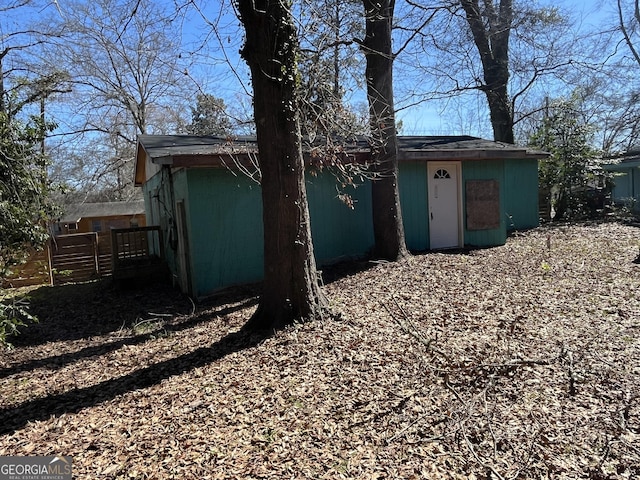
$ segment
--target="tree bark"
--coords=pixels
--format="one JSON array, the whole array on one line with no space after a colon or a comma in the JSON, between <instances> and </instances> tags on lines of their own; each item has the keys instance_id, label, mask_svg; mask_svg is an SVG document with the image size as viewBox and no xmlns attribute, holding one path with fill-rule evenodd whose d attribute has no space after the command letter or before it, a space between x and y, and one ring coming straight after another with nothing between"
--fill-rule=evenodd
<instances>
[{"instance_id":1,"label":"tree bark","mask_svg":"<svg viewBox=\"0 0 640 480\"><path fill-rule=\"evenodd\" d=\"M394 261L408 255L405 240L398 186L398 177L397 140L393 94L393 59L391 34L394 5L394 0L363 0L366 20L365 40L361 43L366 59L366 67L365 71L372 137L372 159L377 179L372 182L372 216L374 232L374 256Z\"/></svg>"},{"instance_id":2,"label":"tree bark","mask_svg":"<svg viewBox=\"0 0 640 480\"><path fill-rule=\"evenodd\" d=\"M4 76L3 61L9 49L5 49L4 51L0 53L0 113L7 113L6 110L5 99Z\"/></svg>"},{"instance_id":3,"label":"tree bark","mask_svg":"<svg viewBox=\"0 0 640 480\"><path fill-rule=\"evenodd\" d=\"M500 0L498 11L493 4L493 0L483 1L484 10L482 13L479 6L479 0L460 0L461 5L465 12L467 20L482 62L484 78L484 83L481 88L484 92L487 98L494 135L494 140L514 144L513 123L513 111L508 92L509 70L509 40L513 18L512 0Z\"/></svg>"},{"instance_id":4,"label":"tree bark","mask_svg":"<svg viewBox=\"0 0 640 480\"><path fill-rule=\"evenodd\" d=\"M296 55L298 47L295 27L290 14L291 6L289 0L238 0L238 11L246 32L245 44L241 53L251 70L254 97L253 101L261 174L264 234L264 285L258 308L245 327L254 330L268 330L281 328L294 321L320 318L325 314L327 303L319 285L313 249L306 192L296 89L297 73Z\"/></svg>"}]
</instances>

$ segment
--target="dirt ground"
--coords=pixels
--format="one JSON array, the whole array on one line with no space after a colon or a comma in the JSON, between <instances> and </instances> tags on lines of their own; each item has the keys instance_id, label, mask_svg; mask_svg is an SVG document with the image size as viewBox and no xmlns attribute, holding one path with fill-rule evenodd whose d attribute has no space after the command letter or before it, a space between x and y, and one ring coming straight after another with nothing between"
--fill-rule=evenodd
<instances>
[{"instance_id":1,"label":"dirt ground","mask_svg":"<svg viewBox=\"0 0 640 480\"><path fill-rule=\"evenodd\" d=\"M13 340L14 350L0 352L0 455L72 455L74 479L197 479L280 478L337 479L640 479L640 228L613 223L587 225L546 227L512 236L504 247L417 255L397 264L365 262L325 270L325 290L336 317L293 326L264 339L240 331L257 304L257 289L248 287L231 290L196 305L165 284L118 289L107 281L58 287L41 287L31 292L32 309L41 319Z\"/></svg>"}]
</instances>

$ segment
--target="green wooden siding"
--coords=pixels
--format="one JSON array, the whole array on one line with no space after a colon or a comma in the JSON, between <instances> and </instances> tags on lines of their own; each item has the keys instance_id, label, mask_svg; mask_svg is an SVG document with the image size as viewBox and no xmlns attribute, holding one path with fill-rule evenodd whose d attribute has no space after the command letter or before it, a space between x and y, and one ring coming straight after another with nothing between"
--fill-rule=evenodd
<instances>
[{"instance_id":1,"label":"green wooden siding","mask_svg":"<svg viewBox=\"0 0 640 480\"><path fill-rule=\"evenodd\" d=\"M194 292L195 296L201 296L230 285L259 281L263 276L263 234L261 190L259 186L243 175L234 176L227 169L203 168L186 170L188 178L188 195L187 216L190 220L189 228L192 263L192 274L196 288Z\"/></svg>"},{"instance_id":2,"label":"green wooden siding","mask_svg":"<svg viewBox=\"0 0 640 480\"><path fill-rule=\"evenodd\" d=\"M338 184L335 176L326 170L316 175L307 174L306 185L311 221L311 226L315 257L318 265L322 265L364 256L374 245L371 209L371 186L369 182L353 186L348 185L338 191ZM353 210L338 197L339 193L349 195L353 201Z\"/></svg>"},{"instance_id":3,"label":"green wooden siding","mask_svg":"<svg viewBox=\"0 0 640 480\"><path fill-rule=\"evenodd\" d=\"M500 212L504 213L504 200L505 196L504 181L504 161L500 160L492 160L488 161L470 161L462 162L462 181L464 244L467 246L481 247L503 245L506 241L506 215L501 215L499 228L486 230L467 230L466 213L465 182L468 180L496 180L500 188Z\"/></svg>"},{"instance_id":4,"label":"green wooden siding","mask_svg":"<svg viewBox=\"0 0 640 480\"><path fill-rule=\"evenodd\" d=\"M539 223L538 194L538 162L535 158L525 160L505 160L504 191L505 198L504 202L507 225L507 230L522 230L537 227Z\"/></svg>"},{"instance_id":5,"label":"green wooden siding","mask_svg":"<svg viewBox=\"0 0 640 480\"><path fill-rule=\"evenodd\" d=\"M178 202L184 202L187 223L192 292L194 296L201 297L227 286L262 280L263 274L263 239L261 187L242 175L235 176L224 168L192 168L176 170L170 175L166 168L144 184L144 191L149 224L159 224L164 231L167 262L172 272L178 276L176 236L176 206ZM537 226L537 161L496 161L467 161L461 163L464 240L464 245L481 247L505 244L509 214L517 229ZM308 174L306 180L315 257L319 266L337 261L366 256L374 245L371 209L371 183L344 187L340 192L350 195L355 206L352 210L340 199L335 176L326 170L317 175ZM429 250L427 162L423 161L402 162L399 171L399 186L407 247L413 251ZM495 179L500 187L500 227L488 230L470 230L466 229L465 181Z\"/></svg>"},{"instance_id":6,"label":"green wooden siding","mask_svg":"<svg viewBox=\"0 0 640 480\"><path fill-rule=\"evenodd\" d=\"M625 168L624 164L621 164L609 169L613 175L613 179L612 198L616 203L626 205L633 206L635 210L640 211L640 167L632 166Z\"/></svg>"},{"instance_id":7,"label":"green wooden siding","mask_svg":"<svg viewBox=\"0 0 640 480\"><path fill-rule=\"evenodd\" d=\"M613 199L618 202L622 202L632 196L633 187L632 182L633 177L632 174L634 172L630 169L624 172L620 171L613 172L614 186L612 192Z\"/></svg>"},{"instance_id":8,"label":"green wooden siding","mask_svg":"<svg viewBox=\"0 0 640 480\"><path fill-rule=\"evenodd\" d=\"M613 194L615 200L627 204L632 203L635 210L640 210L640 167L632 167L625 170L625 177L614 176L615 184ZM635 201L631 203L630 199L634 199ZM619 183L622 185L619 187Z\"/></svg>"},{"instance_id":9,"label":"green wooden siding","mask_svg":"<svg viewBox=\"0 0 640 480\"><path fill-rule=\"evenodd\" d=\"M402 213L406 244L408 249L412 251L423 251L429 249L429 232L427 186L427 164L423 161L402 162L399 167L399 187Z\"/></svg>"},{"instance_id":10,"label":"green wooden siding","mask_svg":"<svg viewBox=\"0 0 640 480\"><path fill-rule=\"evenodd\" d=\"M225 169L215 168L181 169L173 174L173 193L170 188L166 171L158 174L144 184L149 210L154 212L153 221L163 227L166 240L167 261L173 274L178 274L175 242L172 249L170 227L177 222L174 203L185 202L193 293L198 298L226 286L259 281L263 276L263 241L261 188L243 175L235 176ZM373 245L373 229L371 219L371 187L368 182L357 187L347 186L342 190L354 200L354 209L350 209L338 196L335 177L326 171L318 176L307 175L307 186L315 255L319 265L365 256Z\"/></svg>"}]
</instances>

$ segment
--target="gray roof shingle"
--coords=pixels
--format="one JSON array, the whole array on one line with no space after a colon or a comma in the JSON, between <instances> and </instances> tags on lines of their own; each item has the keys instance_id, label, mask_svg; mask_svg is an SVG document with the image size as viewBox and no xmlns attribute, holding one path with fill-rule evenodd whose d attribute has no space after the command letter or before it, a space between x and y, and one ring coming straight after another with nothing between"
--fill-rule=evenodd
<instances>
[{"instance_id":1,"label":"gray roof shingle","mask_svg":"<svg viewBox=\"0 0 640 480\"><path fill-rule=\"evenodd\" d=\"M398 136L398 145L401 160L409 152L413 153L410 157L422 156L426 158L446 153L450 156L470 157L469 152L475 152L475 157L490 158L545 158L547 154L515 145L492 141L470 136ZM238 153L257 152L257 141L255 136L241 136L233 137L211 136L175 135L139 135L139 142L151 159L160 159L165 157L184 156L200 156L223 155ZM356 153L369 151L369 142L363 137L343 142L344 151Z\"/></svg>"},{"instance_id":2,"label":"gray roof shingle","mask_svg":"<svg viewBox=\"0 0 640 480\"><path fill-rule=\"evenodd\" d=\"M60 219L61 222L76 222L83 218L91 218L111 216L131 216L145 213L144 201L131 201L129 202L114 202L90 203L70 204L64 207L64 213Z\"/></svg>"}]
</instances>

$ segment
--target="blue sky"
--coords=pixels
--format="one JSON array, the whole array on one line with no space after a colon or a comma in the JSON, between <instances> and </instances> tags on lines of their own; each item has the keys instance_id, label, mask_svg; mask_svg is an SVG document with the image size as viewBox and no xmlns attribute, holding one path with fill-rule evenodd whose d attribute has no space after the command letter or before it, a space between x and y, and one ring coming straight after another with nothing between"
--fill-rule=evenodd
<instances>
[{"instance_id":1,"label":"blue sky","mask_svg":"<svg viewBox=\"0 0 640 480\"><path fill-rule=\"evenodd\" d=\"M242 105L245 109L250 108L247 92L250 88L250 81L246 67L238 54L242 41L239 23L232 10L230 0L201 0L204 7L202 12L211 23L207 24L198 12L192 11L183 29L183 39L195 53L191 56L192 64L189 71L200 83L203 90L225 99L228 105ZM486 100L482 96L475 94L443 101L423 103L408 107L415 100L397 90L395 106L399 108L397 119L403 123L403 134L471 134L488 138L492 135L486 112ZM615 2L599 0L540 0L538 4L556 6L574 15L581 31L590 31L615 15ZM22 13L15 20L6 15L0 23L6 31L27 18ZM355 91L351 100L361 103L365 102L363 91ZM69 6L66 0L57 0L57 4L62 12ZM394 73L396 79L401 78L403 73L401 64ZM42 15L42 10L31 10L32 19ZM55 8L55 4L49 4L48 12ZM216 31L212 34L212 24L216 24Z\"/></svg>"},{"instance_id":2,"label":"blue sky","mask_svg":"<svg viewBox=\"0 0 640 480\"><path fill-rule=\"evenodd\" d=\"M447 134L469 134L486 138L492 138L492 132L489 120L485 96L477 93L444 101L432 102L403 110L398 111L397 118L403 122L403 133L412 134L442 135ZM541 0L538 4L557 7L573 16L578 32L591 32L598 29L615 15L614 5L610 2L605 2L601 0L567 0L551 1Z\"/></svg>"},{"instance_id":3,"label":"blue sky","mask_svg":"<svg viewBox=\"0 0 640 480\"><path fill-rule=\"evenodd\" d=\"M488 138L493 137L486 107L486 100L482 95L475 94L443 101L432 101L408 107L415 99L405 95L397 87L396 94L397 120L403 123L402 134L427 134L431 135L446 134L470 134ZM237 54L241 44L241 39L238 35L238 21L231 13L227 1L223 5L218 1L207 3L206 15L213 21L219 21L219 37L210 37L211 44L220 49L212 53L218 65L211 65L209 81L206 89L216 95L232 100L243 93L250 83L244 64ZM606 21L612 19L615 14L614 5L611 1L595 0L540 0L538 4L557 7L573 16L578 30L585 32L597 29ZM394 74L397 84L403 73L401 62L396 62L396 70ZM362 103L365 99L362 91L356 91L350 100ZM230 59L235 71L238 75L230 74L227 65L222 64L224 59ZM199 31L197 18L193 22L195 32Z\"/></svg>"}]
</instances>

